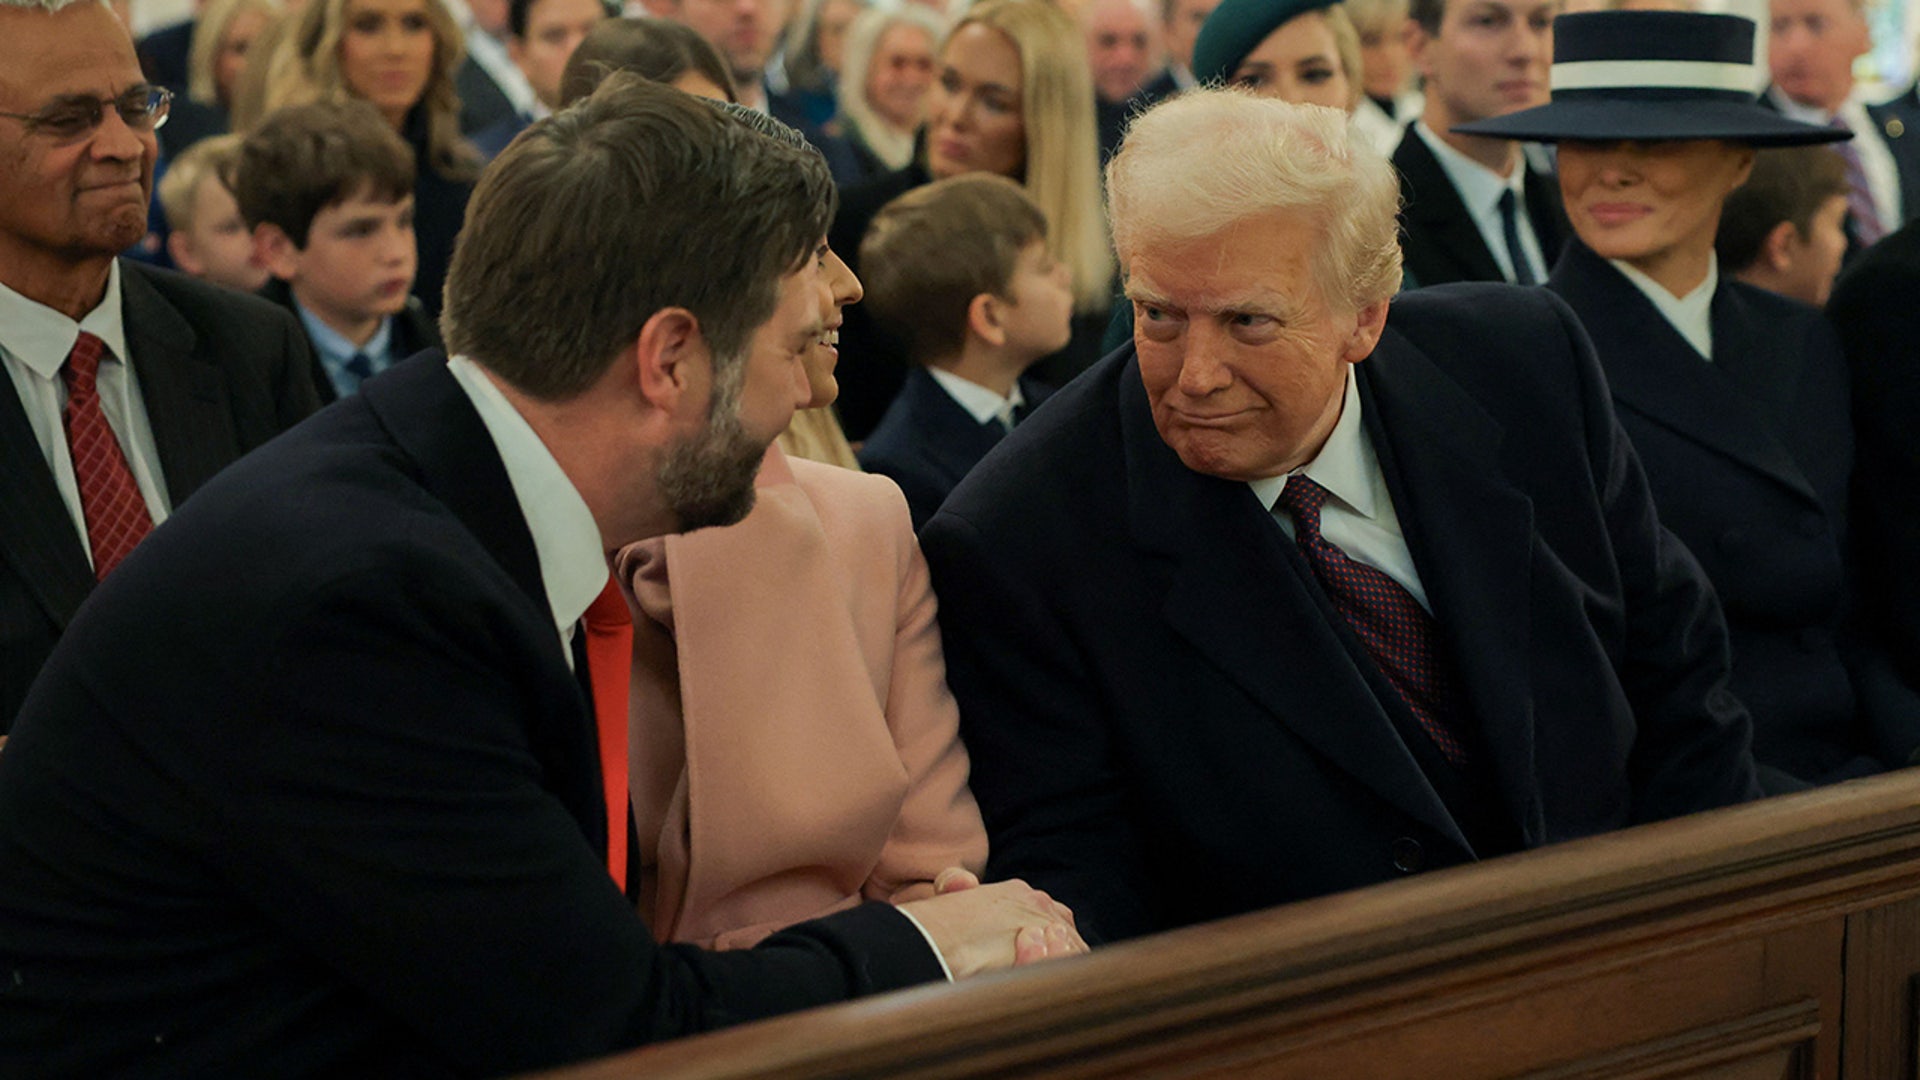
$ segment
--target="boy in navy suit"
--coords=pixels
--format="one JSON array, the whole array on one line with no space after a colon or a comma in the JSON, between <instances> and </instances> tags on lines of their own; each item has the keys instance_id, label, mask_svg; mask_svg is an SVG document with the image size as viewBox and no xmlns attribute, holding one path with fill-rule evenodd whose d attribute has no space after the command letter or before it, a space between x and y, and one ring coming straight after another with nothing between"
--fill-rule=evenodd
<instances>
[{"instance_id":1,"label":"boy in navy suit","mask_svg":"<svg viewBox=\"0 0 1920 1080\"><path fill-rule=\"evenodd\" d=\"M361 382L417 352L440 346L439 332L411 291L417 267L413 193L415 168L412 151L372 107L358 101L309 105L277 111L244 141L234 170L233 189L247 227L252 229L256 258L273 276L260 294L288 308L300 319L315 351L314 382L322 403L355 393Z\"/></svg>"},{"instance_id":2,"label":"boy in navy suit","mask_svg":"<svg viewBox=\"0 0 1920 1080\"><path fill-rule=\"evenodd\" d=\"M860 249L868 304L875 318L907 339L916 368L859 453L861 467L893 479L905 492L916 529L926 522L963 477L1047 392L1020 375L1036 360L1066 346L1073 303L1068 270L1046 251L1046 217L1017 184L997 176L971 173L918 188L893 201L877 215Z\"/></svg>"}]
</instances>

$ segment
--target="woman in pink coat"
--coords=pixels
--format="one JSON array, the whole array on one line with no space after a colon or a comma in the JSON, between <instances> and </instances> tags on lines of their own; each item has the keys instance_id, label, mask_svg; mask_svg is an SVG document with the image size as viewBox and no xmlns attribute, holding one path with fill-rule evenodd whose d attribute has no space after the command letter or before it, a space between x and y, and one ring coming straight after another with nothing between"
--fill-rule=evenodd
<instances>
[{"instance_id":1,"label":"woman in pink coat","mask_svg":"<svg viewBox=\"0 0 1920 1080\"><path fill-rule=\"evenodd\" d=\"M762 461L754 510L738 525L645 541L618 553L615 574L630 590L636 617L630 734L631 788L638 833L641 913L660 938L722 949L750 946L778 928L872 900L900 901L933 894L935 878L952 866L976 874L984 867L988 843L967 781L968 759L958 736L957 707L947 687L933 594L903 496L890 480L784 455L775 445ZM839 310L861 297L858 279L822 242L821 303L829 333L804 359L816 409L833 401Z\"/></svg>"}]
</instances>

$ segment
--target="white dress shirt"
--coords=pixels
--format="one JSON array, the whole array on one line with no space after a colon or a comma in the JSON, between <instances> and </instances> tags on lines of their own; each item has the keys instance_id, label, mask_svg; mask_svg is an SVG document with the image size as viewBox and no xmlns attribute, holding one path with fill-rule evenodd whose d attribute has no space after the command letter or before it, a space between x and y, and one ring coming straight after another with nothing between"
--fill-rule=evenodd
<instances>
[{"instance_id":1,"label":"white dress shirt","mask_svg":"<svg viewBox=\"0 0 1920 1080\"><path fill-rule=\"evenodd\" d=\"M1775 86L1768 91L1769 97L1784 117L1825 127L1837 117L1854 133L1852 144L1857 152L1880 223L1887 234L1897 230L1904 221L1902 199L1898 166L1877 125L1858 99L1850 97L1836 113L1797 103Z\"/></svg>"},{"instance_id":2,"label":"white dress shirt","mask_svg":"<svg viewBox=\"0 0 1920 1080\"><path fill-rule=\"evenodd\" d=\"M1450 146L1416 120L1410 126L1428 146L1453 185L1507 282L1514 283L1517 279L1507 245L1500 206L1502 195L1510 191L1514 194L1516 224L1522 250L1531 264L1534 282L1545 282L1548 269L1528 208L1525 187L1527 166L1525 154L1514 154L1515 166L1505 178Z\"/></svg>"},{"instance_id":3,"label":"white dress shirt","mask_svg":"<svg viewBox=\"0 0 1920 1080\"><path fill-rule=\"evenodd\" d=\"M585 501L531 426L487 375L467 357L457 355L448 361L448 369L474 406L493 441L533 540L541 575L564 657L573 664L571 644L576 625L607 583L610 572L599 529Z\"/></svg>"},{"instance_id":4,"label":"white dress shirt","mask_svg":"<svg viewBox=\"0 0 1920 1080\"><path fill-rule=\"evenodd\" d=\"M1717 256L1710 254L1708 273L1701 283L1683 297L1677 297L1647 275L1622 260L1609 260L1633 285L1649 299L1660 313L1704 359L1711 361L1713 344L1711 325L1711 302L1718 285Z\"/></svg>"},{"instance_id":5,"label":"white dress shirt","mask_svg":"<svg viewBox=\"0 0 1920 1080\"><path fill-rule=\"evenodd\" d=\"M1290 477L1303 474L1331 494L1321 511L1321 535L1353 561L1378 569L1403 587L1430 615L1432 610L1409 549L1375 452L1363 425L1361 401L1354 372L1349 366L1341 416L1315 459L1289 474L1249 482L1249 486L1290 538L1296 535L1291 514L1274 508Z\"/></svg>"},{"instance_id":6,"label":"white dress shirt","mask_svg":"<svg viewBox=\"0 0 1920 1080\"><path fill-rule=\"evenodd\" d=\"M1014 411L1026 402L1017 381L1008 395L1003 396L988 388L943 369L929 366L927 370L937 384L980 424L997 423L1010 432L1014 424Z\"/></svg>"},{"instance_id":7,"label":"white dress shirt","mask_svg":"<svg viewBox=\"0 0 1920 1080\"><path fill-rule=\"evenodd\" d=\"M153 523L158 526L170 513L169 495L140 386L131 371L122 304L121 268L117 259L110 266L106 290L99 304L77 322L0 284L0 354L42 454L49 467L90 564L92 557L80 495L62 415L68 397L61 371L81 331L93 333L105 343L109 355L103 358L95 381L104 416L116 436Z\"/></svg>"}]
</instances>

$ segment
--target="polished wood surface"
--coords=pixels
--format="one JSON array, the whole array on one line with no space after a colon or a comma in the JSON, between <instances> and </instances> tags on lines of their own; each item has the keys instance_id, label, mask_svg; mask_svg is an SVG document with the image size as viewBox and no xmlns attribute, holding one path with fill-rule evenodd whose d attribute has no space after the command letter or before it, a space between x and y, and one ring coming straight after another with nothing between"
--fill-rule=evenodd
<instances>
[{"instance_id":1,"label":"polished wood surface","mask_svg":"<svg viewBox=\"0 0 1920 1080\"><path fill-rule=\"evenodd\" d=\"M1070 961L870 999L644 1049L554 1074L576 1079L780 1076L1061 1077L1158 1076L1347 1078L1672 1077L1917 1080L1915 975L1920 973L1920 772L1886 776L1571 843L1112 946Z\"/></svg>"}]
</instances>

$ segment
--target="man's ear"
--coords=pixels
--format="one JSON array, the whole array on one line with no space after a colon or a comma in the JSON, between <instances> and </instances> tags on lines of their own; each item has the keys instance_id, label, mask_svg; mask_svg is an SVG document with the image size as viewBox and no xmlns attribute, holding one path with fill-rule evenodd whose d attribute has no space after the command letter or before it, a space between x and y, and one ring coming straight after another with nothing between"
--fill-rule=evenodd
<instances>
[{"instance_id":1,"label":"man's ear","mask_svg":"<svg viewBox=\"0 0 1920 1080\"><path fill-rule=\"evenodd\" d=\"M1370 356L1383 333L1390 304L1390 300L1382 300L1360 309L1356 316L1356 327L1342 349L1341 358L1349 363L1358 363Z\"/></svg>"},{"instance_id":2,"label":"man's ear","mask_svg":"<svg viewBox=\"0 0 1920 1080\"><path fill-rule=\"evenodd\" d=\"M263 222L253 230L254 260L277 278L291 281L299 271L301 249L294 245L290 237L277 225Z\"/></svg>"},{"instance_id":3,"label":"man's ear","mask_svg":"<svg viewBox=\"0 0 1920 1080\"><path fill-rule=\"evenodd\" d=\"M1768 231L1763 241L1759 260L1776 273L1785 273L1791 268L1800 245L1800 234L1792 221L1781 221Z\"/></svg>"},{"instance_id":4,"label":"man's ear","mask_svg":"<svg viewBox=\"0 0 1920 1080\"><path fill-rule=\"evenodd\" d=\"M1005 344L1007 335L1002 320L1001 306L1003 301L989 293L975 295L967 309L967 329L970 334L997 348Z\"/></svg>"},{"instance_id":5,"label":"man's ear","mask_svg":"<svg viewBox=\"0 0 1920 1080\"><path fill-rule=\"evenodd\" d=\"M1408 51L1409 57L1416 71L1424 78L1431 78L1431 57L1429 51L1433 38L1424 26L1414 19L1408 18L1403 31L1403 39Z\"/></svg>"},{"instance_id":6,"label":"man's ear","mask_svg":"<svg viewBox=\"0 0 1920 1080\"><path fill-rule=\"evenodd\" d=\"M634 357L639 394L652 407L671 413L690 395L698 396L711 385L711 352L697 319L688 309L672 307L655 312L644 324L635 342Z\"/></svg>"}]
</instances>

